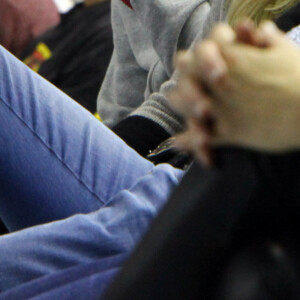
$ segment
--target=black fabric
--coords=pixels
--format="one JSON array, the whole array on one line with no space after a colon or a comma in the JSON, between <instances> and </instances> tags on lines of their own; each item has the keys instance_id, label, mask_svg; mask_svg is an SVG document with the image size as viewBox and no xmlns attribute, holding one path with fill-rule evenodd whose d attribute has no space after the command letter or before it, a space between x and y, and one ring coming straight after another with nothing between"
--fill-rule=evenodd
<instances>
[{"instance_id":1,"label":"black fabric","mask_svg":"<svg viewBox=\"0 0 300 300\"><path fill-rule=\"evenodd\" d=\"M120 137L131 147L136 150L139 154L145 157L149 154L150 151L155 149L159 144L170 137L170 136L160 125L153 121L144 117L140 116L131 116L126 118L111 129Z\"/></svg>"},{"instance_id":2,"label":"black fabric","mask_svg":"<svg viewBox=\"0 0 300 300\"><path fill-rule=\"evenodd\" d=\"M287 300L300 299L300 288L299 284L300 280L299 267L300 267L299 246L292 241L286 242L282 239L278 241L267 241L249 246L240 250L229 259L227 264L221 277L215 288L216 294L213 300Z\"/></svg>"},{"instance_id":3,"label":"black fabric","mask_svg":"<svg viewBox=\"0 0 300 300\"><path fill-rule=\"evenodd\" d=\"M299 177L300 157L298 152L280 156L265 155L240 149L219 149L216 156L218 168L212 169L206 169L197 164L193 165L175 192L134 253L127 262L120 274L112 284L103 298L107 300L188 299L213 299L218 277L226 262L236 250L258 241L275 240L283 237L288 240L296 240L300 244L297 232L300 224L299 203Z\"/></svg>"},{"instance_id":4,"label":"black fabric","mask_svg":"<svg viewBox=\"0 0 300 300\"><path fill-rule=\"evenodd\" d=\"M1 219L0 221L0 235L2 235L8 233L8 231L6 227L2 221Z\"/></svg>"},{"instance_id":5,"label":"black fabric","mask_svg":"<svg viewBox=\"0 0 300 300\"><path fill-rule=\"evenodd\" d=\"M276 20L276 23L278 27L282 30L286 32L300 24L300 4L298 4L286 12L280 17Z\"/></svg>"},{"instance_id":6,"label":"black fabric","mask_svg":"<svg viewBox=\"0 0 300 300\"><path fill-rule=\"evenodd\" d=\"M109 63L113 49L110 9L110 1L105 2L86 7L82 4L78 5L62 17L61 23L32 42L22 54L21 59L23 60L33 55L38 44L42 43L46 44L52 53L52 57L41 64L38 73L51 82L86 108L93 113L96 112L96 102L98 93Z\"/></svg>"}]
</instances>

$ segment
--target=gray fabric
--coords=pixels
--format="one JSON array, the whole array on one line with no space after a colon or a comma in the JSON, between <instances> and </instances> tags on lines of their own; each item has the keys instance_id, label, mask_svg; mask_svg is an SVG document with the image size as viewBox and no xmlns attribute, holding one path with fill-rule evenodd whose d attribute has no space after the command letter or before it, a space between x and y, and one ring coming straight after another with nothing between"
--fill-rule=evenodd
<instances>
[{"instance_id":1,"label":"gray fabric","mask_svg":"<svg viewBox=\"0 0 300 300\"><path fill-rule=\"evenodd\" d=\"M139 115L154 121L172 135L182 128L181 118L170 109L165 96L174 86L177 75L173 68L173 57L177 50L190 48L194 41L203 39L208 33L213 24L224 19L225 12L224 5L225 0L132 0L133 11L119 0L112 0L112 22L114 34L114 43L115 47L110 65L98 97L98 111L105 124L111 127L129 115Z\"/></svg>"}]
</instances>

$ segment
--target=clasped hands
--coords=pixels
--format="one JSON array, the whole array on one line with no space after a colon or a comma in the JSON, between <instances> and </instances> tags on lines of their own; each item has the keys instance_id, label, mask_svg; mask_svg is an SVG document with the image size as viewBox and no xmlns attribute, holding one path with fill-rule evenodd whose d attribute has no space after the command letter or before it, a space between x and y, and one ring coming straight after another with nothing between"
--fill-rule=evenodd
<instances>
[{"instance_id":1,"label":"clasped hands","mask_svg":"<svg viewBox=\"0 0 300 300\"><path fill-rule=\"evenodd\" d=\"M175 140L175 146L193 153L200 160L207 165L213 165L213 148L220 145L231 145L255 149L268 152L281 152L298 149L300 144L300 49L290 41L286 37L272 22L266 21L256 28L251 21L247 20L240 23L234 30L225 24L220 24L215 27L209 38L198 44L191 50L178 53L175 60L175 65L181 74L177 86L169 95L170 101L174 108L186 118L186 131L178 135Z\"/></svg>"}]
</instances>

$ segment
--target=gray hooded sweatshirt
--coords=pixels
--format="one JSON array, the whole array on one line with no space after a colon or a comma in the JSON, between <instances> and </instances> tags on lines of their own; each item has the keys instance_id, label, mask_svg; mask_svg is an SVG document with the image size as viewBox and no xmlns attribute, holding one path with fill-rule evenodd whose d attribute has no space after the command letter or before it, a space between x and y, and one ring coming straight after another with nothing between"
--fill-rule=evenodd
<instances>
[{"instance_id":1,"label":"gray hooded sweatshirt","mask_svg":"<svg viewBox=\"0 0 300 300\"><path fill-rule=\"evenodd\" d=\"M202 39L207 35L214 24L225 19L224 0L131 0L131 8L120 0L112 0L112 20L114 44L114 50L109 67L98 97L98 112L107 127L116 128L116 133L122 136L122 128L130 131L131 136L137 135L132 140L140 139L147 149L156 146L163 138L173 135L182 129L182 120L169 106L166 95L174 86L178 75L173 66L173 57L177 50L190 48L194 42ZM137 132L151 130L149 125L142 128L144 122L131 122L133 126L123 126L129 120L134 120L137 116L140 121L145 120L147 125L152 124L155 128L159 128L165 132L153 145L147 145L147 137L143 142L143 136ZM154 134L150 139L156 139ZM128 141L129 145L137 148Z\"/></svg>"}]
</instances>

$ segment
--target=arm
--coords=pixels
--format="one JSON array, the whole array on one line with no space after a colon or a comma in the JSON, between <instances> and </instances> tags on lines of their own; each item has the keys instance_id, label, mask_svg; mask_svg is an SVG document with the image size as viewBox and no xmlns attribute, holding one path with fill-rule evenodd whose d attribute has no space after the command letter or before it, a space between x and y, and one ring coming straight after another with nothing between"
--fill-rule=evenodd
<instances>
[{"instance_id":1,"label":"arm","mask_svg":"<svg viewBox=\"0 0 300 300\"><path fill-rule=\"evenodd\" d=\"M144 65L148 61L143 59L148 53L151 64L158 58L153 52L150 40L144 38L144 32L141 27L134 11L125 6L120 0L112 1L112 20L114 40L114 50L111 62L98 98L98 110L100 115L106 124L130 146L142 155L146 156L150 149L154 149L160 142L168 138L170 134L158 123L152 121L152 119L137 114L129 115L133 110L144 102L149 72L149 67ZM160 73L162 83L168 78L163 69ZM134 45L142 40L137 50ZM140 60L139 53L143 54Z\"/></svg>"},{"instance_id":2,"label":"arm","mask_svg":"<svg viewBox=\"0 0 300 300\"><path fill-rule=\"evenodd\" d=\"M203 35L215 18L220 18L222 9L216 7L216 13L210 12L209 3L202 1L196 1L197 5L189 3L182 13L178 14L182 7L172 1L161 1L131 2L133 9L126 6L120 0L112 1L115 51L105 81L99 96L98 112L109 126L132 147L137 150L140 154L145 155L168 137L182 129L182 119L170 108L165 96L176 82L176 74L173 75L173 65L172 60L177 48L185 48L191 46L193 40L202 39ZM149 63L144 58L149 54L151 65L156 59L157 63L153 71L152 77L148 77ZM112 115L113 111L115 115L114 119L107 119L108 114ZM216 6L221 1L213 1L212 6ZM161 18L157 17L157 9L161 11ZM142 48L140 42L143 37L144 41ZM170 10L167 15L163 16L167 11L168 6ZM161 23L157 24L159 19L163 19ZM123 120L118 124L117 120Z\"/></svg>"},{"instance_id":3,"label":"arm","mask_svg":"<svg viewBox=\"0 0 300 300\"><path fill-rule=\"evenodd\" d=\"M152 89L153 93L145 97L145 101L126 118L112 129L131 146L144 156L154 149L163 141L169 137L182 130L182 119L169 105L166 96L175 85L179 74L173 73L173 57L177 50L191 47L193 41L201 39L206 35L213 23L223 18L223 11L222 7L223 1L212 1L211 5L205 1L185 1L181 2L167 1L141 1L133 0L131 3L134 13L137 14L140 22L146 30L149 37L159 59L162 70L166 75L164 80L159 80L157 76L153 76L154 84L160 87ZM133 49L135 43L131 42Z\"/></svg>"}]
</instances>

